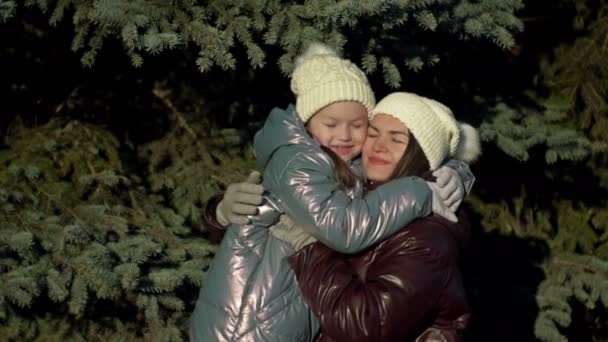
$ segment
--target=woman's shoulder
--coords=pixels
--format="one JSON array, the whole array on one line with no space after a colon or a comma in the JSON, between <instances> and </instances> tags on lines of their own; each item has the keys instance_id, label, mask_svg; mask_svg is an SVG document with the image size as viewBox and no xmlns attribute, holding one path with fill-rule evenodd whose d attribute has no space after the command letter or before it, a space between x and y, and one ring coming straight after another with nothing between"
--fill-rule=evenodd
<instances>
[{"instance_id":1,"label":"woman's shoulder","mask_svg":"<svg viewBox=\"0 0 608 342\"><path fill-rule=\"evenodd\" d=\"M401 254L404 249L413 250L425 251L429 258L435 258L446 262L451 260L457 255L465 237L459 231L461 230L458 224L453 223L438 216L433 215L426 217L417 219L404 228L392 237L387 240L384 248L393 250L397 253Z\"/></svg>"},{"instance_id":2,"label":"woman's shoulder","mask_svg":"<svg viewBox=\"0 0 608 342\"><path fill-rule=\"evenodd\" d=\"M460 244L465 244L468 242L470 230L470 224L465 208L460 208L456 213L458 220L457 222L452 222L441 216L435 214L417 219L405 228L417 234L427 235L438 239L443 238L455 239Z\"/></svg>"}]
</instances>

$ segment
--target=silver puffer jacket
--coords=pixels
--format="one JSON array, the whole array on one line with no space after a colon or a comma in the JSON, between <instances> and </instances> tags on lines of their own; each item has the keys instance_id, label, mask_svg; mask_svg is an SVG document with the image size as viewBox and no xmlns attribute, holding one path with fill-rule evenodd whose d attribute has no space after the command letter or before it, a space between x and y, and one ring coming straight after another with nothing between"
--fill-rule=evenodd
<instances>
[{"instance_id":1,"label":"silver puffer jacket","mask_svg":"<svg viewBox=\"0 0 608 342\"><path fill-rule=\"evenodd\" d=\"M302 342L313 341L319 329L318 321L304 303L301 292L286 258L294 253L291 246L271 235L267 229L275 223L280 226L284 220L278 221L279 213L285 213L306 231L330 247L342 253L356 253L384 240L418 217L431 214L431 192L426 183L420 178L403 178L379 187L362 198L363 184L359 184L346 192L340 189L335 179L333 162L307 134L292 105L287 110L273 109L263 128L255 136L254 144L257 160L264 169L264 187L267 191L266 202L260 209L260 213L251 224L241 226L233 225L229 227L203 283L191 322L191 338L195 341Z\"/></svg>"}]
</instances>

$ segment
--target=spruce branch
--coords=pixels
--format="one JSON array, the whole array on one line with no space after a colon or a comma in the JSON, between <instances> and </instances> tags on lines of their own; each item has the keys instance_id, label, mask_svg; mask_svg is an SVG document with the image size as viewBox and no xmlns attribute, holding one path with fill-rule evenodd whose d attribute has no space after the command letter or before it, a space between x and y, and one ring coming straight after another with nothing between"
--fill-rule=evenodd
<instances>
[{"instance_id":1,"label":"spruce branch","mask_svg":"<svg viewBox=\"0 0 608 342\"><path fill-rule=\"evenodd\" d=\"M559 266L559 265L572 267L577 269L580 271L588 272L599 275L608 279L608 271L593 267L587 263L573 261L571 257L567 258L558 255L551 258L550 263L549 261L549 266L554 265Z\"/></svg>"},{"instance_id":2,"label":"spruce branch","mask_svg":"<svg viewBox=\"0 0 608 342\"><path fill-rule=\"evenodd\" d=\"M155 96L160 99L171 112L171 113L175 118L179 126L185 129L193 138L197 138L197 135L194 131L188 124L182 113L176 108L169 96L171 93L171 91L163 88L160 82L156 82L152 92Z\"/></svg>"}]
</instances>

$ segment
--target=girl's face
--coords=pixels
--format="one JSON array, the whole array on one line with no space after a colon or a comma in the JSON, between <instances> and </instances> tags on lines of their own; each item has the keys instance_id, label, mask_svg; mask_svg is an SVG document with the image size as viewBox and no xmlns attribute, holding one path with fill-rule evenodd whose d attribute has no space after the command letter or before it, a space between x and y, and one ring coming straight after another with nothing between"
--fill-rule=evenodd
<instances>
[{"instance_id":1,"label":"girl's face","mask_svg":"<svg viewBox=\"0 0 608 342\"><path fill-rule=\"evenodd\" d=\"M409 131L405 125L399 120L391 116L383 114L377 114L369 123L368 134L362 149L363 166L367 177L370 181L381 182L388 181L394 172L397 165L404 154L409 141Z\"/></svg>"},{"instance_id":2,"label":"girl's face","mask_svg":"<svg viewBox=\"0 0 608 342\"><path fill-rule=\"evenodd\" d=\"M330 104L319 111L307 122L307 128L311 135L315 138L323 145L329 148L339 156L343 161L349 161L358 156L360 153L367 134L368 122L368 114L366 108L358 102L350 101L343 101Z\"/></svg>"}]
</instances>

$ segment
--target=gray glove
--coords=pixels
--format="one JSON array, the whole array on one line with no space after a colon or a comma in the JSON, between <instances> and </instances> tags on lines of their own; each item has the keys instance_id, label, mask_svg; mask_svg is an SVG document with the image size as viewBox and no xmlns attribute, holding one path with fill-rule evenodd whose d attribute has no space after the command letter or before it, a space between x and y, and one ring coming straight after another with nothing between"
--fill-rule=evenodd
<instances>
[{"instance_id":1,"label":"gray glove","mask_svg":"<svg viewBox=\"0 0 608 342\"><path fill-rule=\"evenodd\" d=\"M284 241L291 245L296 252L307 245L318 241L315 237L310 234L306 232L291 220L290 218L283 215L281 219L282 224L276 224L269 228L272 235L276 238Z\"/></svg>"},{"instance_id":2,"label":"gray glove","mask_svg":"<svg viewBox=\"0 0 608 342\"><path fill-rule=\"evenodd\" d=\"M263 202L262 194L264 190L261 184L261 174L257 171L252 171L247 179L243 182L230 184L227 188L222 201L221 200L216 209L216 217L219 223L225 226L231 223L241 225L249 223L250 220L249 215L256 215L258 206Z\"/></svg>"},{"instance_id":3,"label":"gray glove","mask_svg":"<svg viewBox=\"0 0 608 342\"><path fill-rule=\"evenodd\" d=\"M432 209L433 213L443 217L449 221L454 222L458 222L458 220L453 210L452 210L446 205L444 201L440 196L440 189L436 183L432 182L427 182L432 192Z\"/></svg>"},{"instance_id":4,"label":"gray glove","mask_svg":"<svg viewBox=\"0 0 608 342\"><path fill-rule=\"evenodd\" d=\"M436 178L436 190L439 196L444 202L445 206L449 207L452 212L456 212L465 195L465 190L463 182L458 172L455 170L447 166L442 166L433 172L433 174Z\"/></svg>"}]
</instances>

